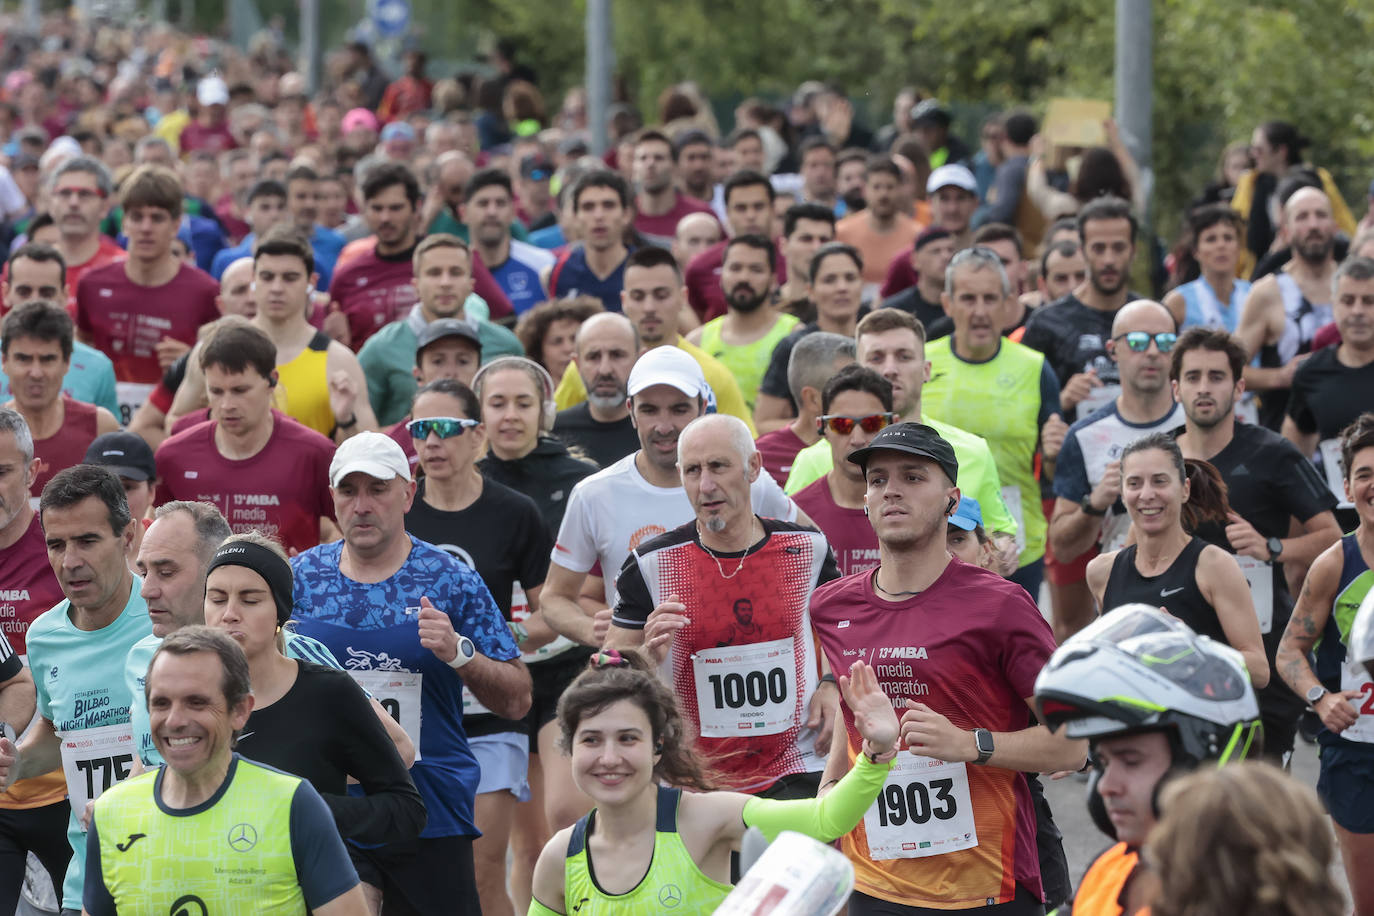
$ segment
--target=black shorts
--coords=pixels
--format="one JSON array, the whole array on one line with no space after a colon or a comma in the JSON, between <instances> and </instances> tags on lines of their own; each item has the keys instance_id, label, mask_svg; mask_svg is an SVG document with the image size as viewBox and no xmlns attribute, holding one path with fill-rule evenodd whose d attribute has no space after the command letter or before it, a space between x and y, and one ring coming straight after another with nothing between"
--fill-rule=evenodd
<instances>
[{"instance_id":1,"label":"black shorts","mask_svg":"<svg viewBox=\"0 0 1374 916\"><path fill-rule=\"evenodd\" d=\"M1358 834L1374 834L1374 748L1364 744L1355 748L1328 744L1320 748L1320 771L1316 790L1336 824L1347 831Z\"/></svg>"},{"instance_id":2,"label":"black shorts","mask_svg":"<svg viewBox=\"0 0 1374 916\"><path fill-rule=\"evenodd\" d=\"M477 895L472 847L473 838L468 835L419 839L367 849L349 845L349 851L361 880L381 890L383 895L382 916L480 916L481 910Z\"/></svg>"},{"instance_id":3,"label":"black shorts","mask_svg":"<svg viewBox=\"0 0 1374 916\"><path fill-rule=\"evenodd\" d=\"M556 719L558 701L571 682L586 669L591 650L583 647L574 647L546 661L536 662L528 665L532 681L532 700L530 709L525 719L530 728L530 753L538 753L537 738L538 732L543 726Z\"/></svg>"},{"instance_id":4,"label":"black shorts","mask_svg":"<svg viewBox=\"0 0 1374 916\"><path fill-rule=\"evenodd\" d=\"M849 916L950 916L951 910L910 906L867 896L856 891L851 895L848 905ZM1045 906L1025 887L1018 884L1015 899L1006 903L956 911L962 913L976 912L1003 916L1044 916Z\"/></svg>"}]
</instances>

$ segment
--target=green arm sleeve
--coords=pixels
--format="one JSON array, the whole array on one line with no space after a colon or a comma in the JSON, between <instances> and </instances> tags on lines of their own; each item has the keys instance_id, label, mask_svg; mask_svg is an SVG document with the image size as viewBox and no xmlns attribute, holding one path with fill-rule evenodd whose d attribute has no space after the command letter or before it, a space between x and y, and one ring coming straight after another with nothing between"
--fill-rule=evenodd
<instances>
[{"instance_id":1,"label":"green arm sleeve","mask_svg":"<svg viewBox=\"0 0 1374 916\"><path fill-rule=\"evenodd\" d=\"M565 916L545 906L536 898L532 896L529 909L526 916Z\"/></svg>"},{"instance_id":2,"label":"green arm sleeve","mask_svg":"<svg viewBox=\"0 0 1374 916\"><path fill-rule=\"evenodd\" d=\"M778 800L755 797L746 802L742 818L747 826L759 828L771 842L784 829L799 832L823 842L830 842L848 833L857 825L880 792L892 763L873 764L866 755L860 754L855 765L828 794L819 799Z\"/></svg>"}]
</instances>

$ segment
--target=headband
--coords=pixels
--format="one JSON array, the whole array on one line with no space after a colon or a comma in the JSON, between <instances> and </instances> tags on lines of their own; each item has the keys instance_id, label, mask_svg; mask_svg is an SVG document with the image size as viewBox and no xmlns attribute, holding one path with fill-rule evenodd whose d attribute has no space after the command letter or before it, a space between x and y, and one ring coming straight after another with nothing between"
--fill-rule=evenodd
<instances>
[{"instance_id":1,"label":"headband","mask_svg":"<svg viewBox=\"0 0 1374 916\"><path fill-rule=\"evenodd\" d=\"M234 541L220 547L216 552L207 570L207 582L209 573L222 566L240 566L254 571L264 579L276 604L278 626L283 625L290 617L293 604L293 575L289 564L273 551L261 545L248 541Z\"/></svg>"}]
</instances>

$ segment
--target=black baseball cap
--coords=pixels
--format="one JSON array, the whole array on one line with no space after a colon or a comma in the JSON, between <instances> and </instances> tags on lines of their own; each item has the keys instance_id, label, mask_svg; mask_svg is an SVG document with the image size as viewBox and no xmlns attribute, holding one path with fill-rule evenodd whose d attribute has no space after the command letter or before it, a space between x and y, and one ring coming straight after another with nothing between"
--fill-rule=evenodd
<instances>
[{"instance_id":1,"label":"black baseball cap","mask_svg":"<svg viewBox=\"0 0 1374 916\"><path fill-rule=\"evenodd\" d=\"M98 436L87 449L83 463L106 467L120 477L141 481L155 479L157 475L154 453L147 443L138 435L118 430Z\"/></svg>"},{"instance_id":2,"label":"black baseball cap","mask_svg":"<svg viewBox=\"0 0 1374 916\"><path fill-rule=\"evenodd\" d=\"M869 458L877 451L896 451L927 458L936 462L945 472L952 482L957 483L958 462L952 446L932 427L912 422L903 422L888 426L879 432L866 447L858 449L848 455L849 461L865 469Z\"/></svg>"},{"instance_id":3,"label":"black baseball cap","mask_svg":"<svg viewBox=\"0 0 1374 916\"><path fill-rule=\"evenodd\" d=\"M475 327L465 320L454 318L441 318L430 322L418 336L416 351L417 356L428 346L442 339L456 337L466 340L475 347L480 357L481 345L479 334Z\"/></svg>"}]
</instances>

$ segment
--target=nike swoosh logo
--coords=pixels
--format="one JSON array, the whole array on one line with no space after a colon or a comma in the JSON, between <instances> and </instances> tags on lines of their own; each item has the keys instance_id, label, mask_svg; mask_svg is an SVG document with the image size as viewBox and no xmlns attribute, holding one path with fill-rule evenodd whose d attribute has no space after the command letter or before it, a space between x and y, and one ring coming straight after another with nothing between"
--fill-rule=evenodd
<instances>
[{"instance_id":1,"label":"nike swoosh logo","mask_svg":"<svg viewBox=\"0 0 1374 916\"><path fill-rule=\"evenodd\" d=\"M255 732L245 732L247 733L242 733L238 736L237 740L243 740L248 738L255 734Z\"/></svg>"},{"instance_id":2,"label":"nike swoosh logo","mask_svg":"<svg viewBox=\"0 0 1374 916\"><path fill-rule=\"evenodd\" d=\"M1183 591L1185 587L1179 587L1172 589L1162 589L1160 593L1162 597L1168 597L1179 592Z\"/></svg>"},{"instance_id":3,"label":"nike swoosh logo","mask_svg":"<svg viewBox=\"0 0 1374 916\"><path fill-rule=\"evenodd\" d=\"M128 851L134 844L139 839L146 837L145 833L130 834L126 842L116 844L116 848L121 852Z\"/></svg>"}]
</instances>

